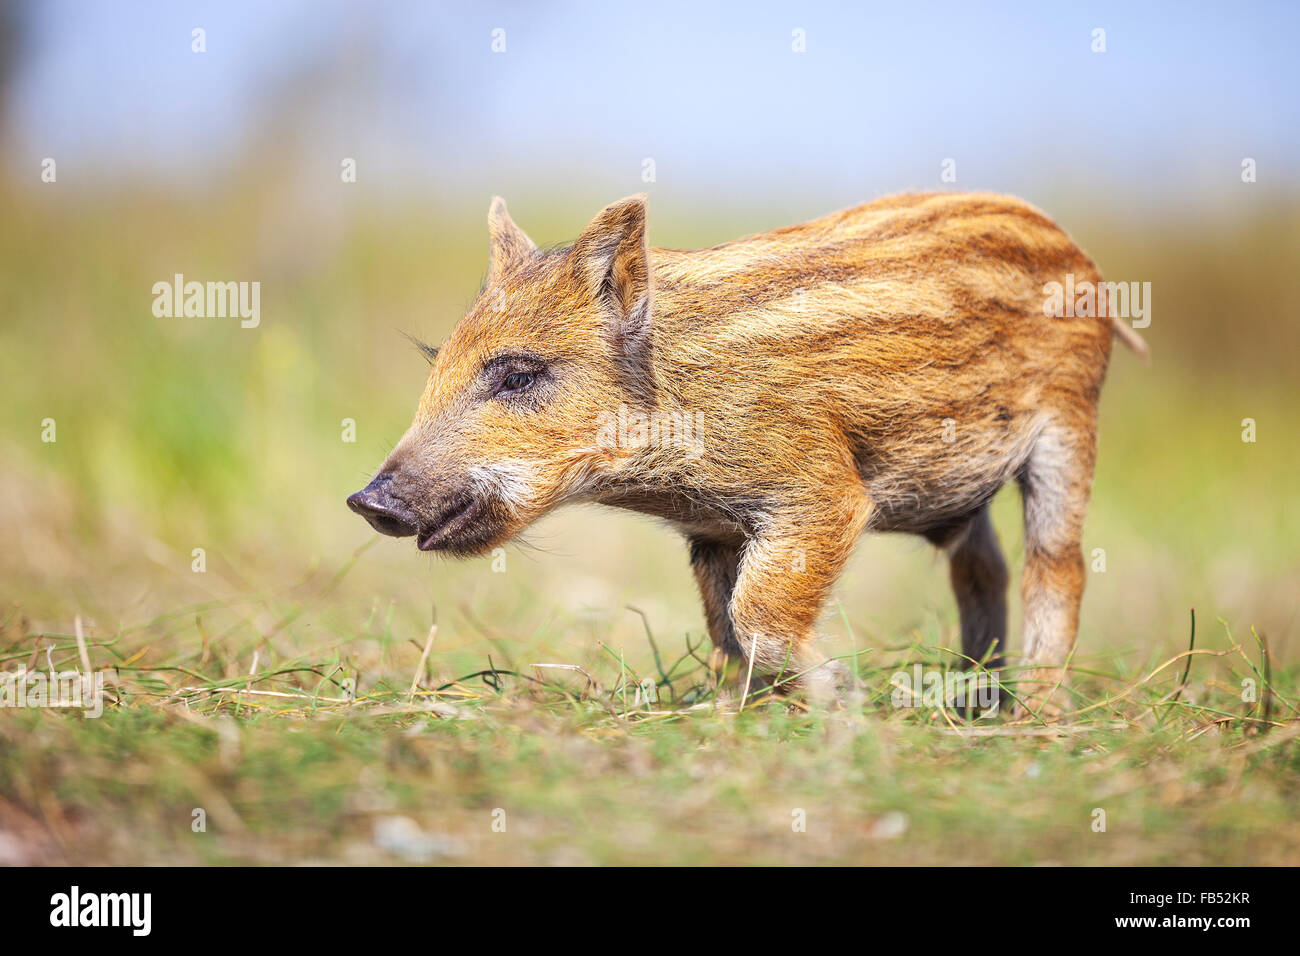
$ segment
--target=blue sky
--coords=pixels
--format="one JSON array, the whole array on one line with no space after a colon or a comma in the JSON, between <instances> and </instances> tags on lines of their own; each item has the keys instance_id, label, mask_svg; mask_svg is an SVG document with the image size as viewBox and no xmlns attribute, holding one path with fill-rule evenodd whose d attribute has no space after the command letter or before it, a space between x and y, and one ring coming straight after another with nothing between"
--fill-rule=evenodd
<instances>
[{"instance_id":1,"label":"blue sky","mask_svg":"<svg viewBox=\"0 0 1300 956\"><path fill-rule=\"evenodd\" d=\"M127 171L186 183L237 163L254 142L286 144L306 167L338 173L335 156L356 156L363 177L398 186L418 181L484 193L574 185L624 193L640 190L642 161L654 158L657 184L691 195L739 199L760 190L860 199L900 189L939 186L942 161L955 159L958 188L989 188L1028 193L1065 184L1099 185L1131 197L1176 197L1238 188L1241 158L1257 159L1261 189L1292 188L1300 162L1300 60L1295 53L1300 4L1102 3L544 3L103 3L55 1L35 4L23 64L12 93L8 139L20 162L57 156L62 176L111 177ZM191 28L205 28L207 53L191 53ZM1092 30L1106 30L1106 53L1091 52ZM492 53L492 30L505 29L506 53ZM806 53L792 52L793 30L805 30Z\"/></svg>"}]
</instances>

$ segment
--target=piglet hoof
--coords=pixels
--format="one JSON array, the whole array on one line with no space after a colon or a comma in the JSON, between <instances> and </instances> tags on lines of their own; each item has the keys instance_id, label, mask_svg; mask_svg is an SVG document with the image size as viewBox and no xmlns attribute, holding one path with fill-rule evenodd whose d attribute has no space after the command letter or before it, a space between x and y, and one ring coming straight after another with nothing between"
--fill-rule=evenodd
<instances>
[{"instance_id":1,"label":"piglet hoof","mask_svg":"<svg viewBox=\"0 0 1300 956\"><path fill-rule=\"evenodd\" d=\"M1013 719L1036 719L1055 722L1063 719L1064 712L1063 707L1066 694L1064 687L1065 672L1058 668L1045 668L1027 671L1017 685L1016 694L1019 699L1013 710Z\"/></svg>"},{"instance_id":2,"label":"piglet hoof","mask_svg":"<svg viewBox=\"0 0 1300 956\"><path fill-rule=\"evenodd\" d=\"M844 660L828 660L821 664L814 666L800 677L799 688L808 703L813 707L839 710L853 707L857 698L861 696L857 681L849 665Z\"/></svg>"}]
</instances>

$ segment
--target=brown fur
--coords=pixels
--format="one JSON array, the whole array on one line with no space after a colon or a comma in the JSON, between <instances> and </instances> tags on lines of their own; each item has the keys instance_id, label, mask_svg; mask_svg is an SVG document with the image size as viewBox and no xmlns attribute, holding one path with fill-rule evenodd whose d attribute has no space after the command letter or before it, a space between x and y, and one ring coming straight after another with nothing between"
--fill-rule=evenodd
<instances>
[{"instance_id":1,"label":"brown fur","mask_svg":"<svg viewBox=\"0 0 1300 956\"><path fill-rule=\"evenodd\" d=\"M1018 479L1025 498L1024 654L1039 671L1034 698L1044 700L1074 644L1084 574L1079 541L1093 473L1098 398L1116 328L1108 318L1044 316L1045 283L1101 280L1095 265L1050 219L1021 200L990 194L900 195L789 227L696 251L647 248L645 199L636 196L603 209L571 247L543 253L514 225L499 198L490 208L491 264L482 294L437 355L415 421L381 470L382 504L427 548L467 555L495 547L562 503L592 501L663 517L687 536L711 637L724 653L753 660L756 674L798 673L819 662L810 646L823 603L863 530L921 533L949 552L966 656L998 662L1005 641L1007 573L986 508L1007 480ZM664 415L703 413L702 447L687 450L672 442L620 448L597 440L597 422L621 407ZM509 371L535 377L521 393L498 393ZM821 670L802 681L816 687Z\"/></svg>"}]
</instances>

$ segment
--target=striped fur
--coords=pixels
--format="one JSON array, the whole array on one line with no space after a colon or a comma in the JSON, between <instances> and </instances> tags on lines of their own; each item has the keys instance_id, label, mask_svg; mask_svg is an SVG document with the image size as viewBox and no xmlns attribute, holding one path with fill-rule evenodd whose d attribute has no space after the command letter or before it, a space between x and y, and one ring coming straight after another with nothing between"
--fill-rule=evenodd
<instances>
[{"instance_id":1,"label":"striped fur","mask_svg":"<svg viewBox=\"0 0 1300 956\"><path fill-rule=\"evenodd\" d=\"M1079 539L1093 471L1097 402L1116 329L1107 318L1047 318L1044 285L1072 273L1078 283L1102 278L1092 261L1047 216L1020 200L992 194L914 194L895 197L700 251L648 248L645 201L636 196L603 209L572 246L543 253L513 223L499 198L490 208L491 264L481 296L437 355L414 423L385 466L417 513L432 521L440 502L470 486L487 497L482 519L445 550L467 554L497 545L562 503L588 500L662 517L687 536L712 639L728 655L753 657L757 674L802 670L817 661L810 645L825 598L863 530L921 533L950 552L966 655L997 661L1004 645L1006 570L985 510L993 494L1011 478L1021 482L1026 509L1025 652L1042 677L1033 696L1043 702L1074 642L1083 578ZM595 421L621 406L657 413L703 414L703 448L613 446L595 439ZM505 399L494 393L495 368L539 369L527 391Z\"/></svg>"}]
</instances>

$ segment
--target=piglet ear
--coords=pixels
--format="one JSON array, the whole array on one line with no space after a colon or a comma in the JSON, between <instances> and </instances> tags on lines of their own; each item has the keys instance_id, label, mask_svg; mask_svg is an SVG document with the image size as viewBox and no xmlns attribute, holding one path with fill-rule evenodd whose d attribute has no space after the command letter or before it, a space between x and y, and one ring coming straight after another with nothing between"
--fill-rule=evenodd
<instances>
[{"instance_id":1,"label":"piglet ear","mask_svg":"<svg viewBox=\"0 0 1300 956\"><path fill-rule=\"evenodd\" d=\"M607 314L606 335L614 348L624 385L635 400L647 403L653 402L654 378L652 369L651 274L646 232L646 195L636 195L609 205L595 216L576 241L569 259L578 279Z\"/></svg>"},{"instance_id":2,"label":"piglet ear","mask_svg":"<svg viewBox=\"0 0 1300 956\"><path fill-rule=\"evenodd\" d=\"M488 213L488 222L490 241L490 260L487 284L494 285L517 263L534 255L537 249L536 244L514 223L509 214L504 199L497 196L492 199Z\"/></svg>"},{"instance_id":3,"label":"piglet ear","mask_svg":"<svg viewBox=\"0 0 1300 956\"><path fill-rule=\"evenodd\" d=\"M636 195L609 205L594 217L575 243L572 261L591 293L620 316L626 318L639 309L646 309L648 317L650 286L649 255L646 236L646 195Z\"/></svg>"}]
</instances>

